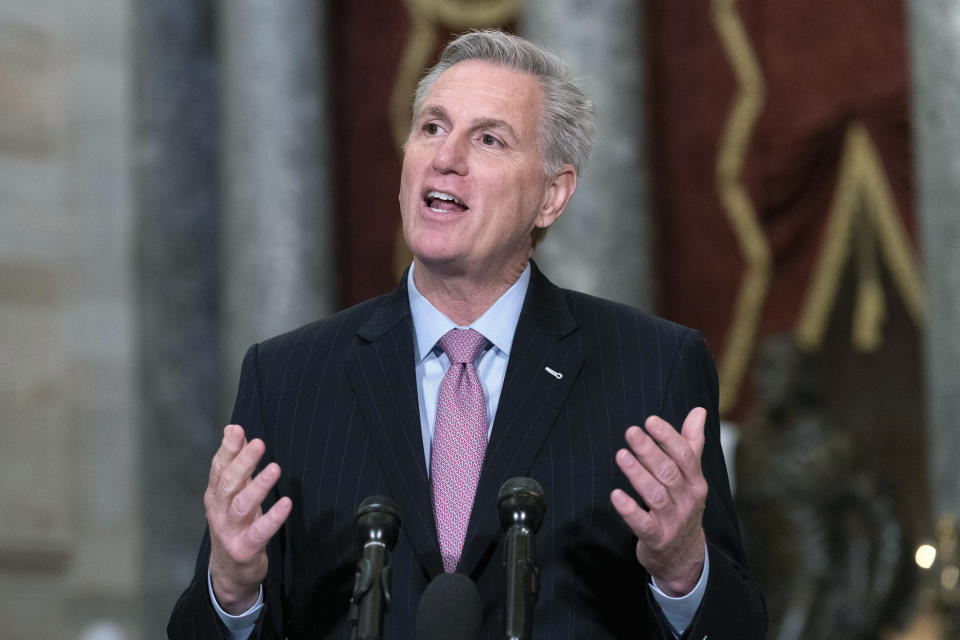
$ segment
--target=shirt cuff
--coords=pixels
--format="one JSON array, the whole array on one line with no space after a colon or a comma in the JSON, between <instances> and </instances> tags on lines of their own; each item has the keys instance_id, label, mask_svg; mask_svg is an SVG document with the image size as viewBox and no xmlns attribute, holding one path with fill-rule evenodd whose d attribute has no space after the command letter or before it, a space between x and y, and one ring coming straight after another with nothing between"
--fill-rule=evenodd
<instances>
[{"instance_id":1,"label":"shirt cuff","mask_svg":"<svg viewBox=\"0 0 960 640\"><path fill-rule=\"evenodd\" d=\"M232 615L224 611L218 603L212 588L212 584L209 569L207 579L210 599L216 612L230 633L230 640L247 640L254 629L264 604L263 598L262 585L260 587L257 600L253 606L244 613L237 615Z\"/></svg>"},{"instance_id":2,"label":"shirt cuff","mask_svg":"<svg viewBox=\"0 0 960 640\"><path fill-rule=\"evenodd\" d=\"M695 587L688 594L678 597L671 597L664 593L656 584L652 577L649 586L655 599L661 608L662 612L674 631L678 636L682 635L690 624L702 600L707 585L709 570L709 554L705 544L705 553L704 566L700 577Z\"/></svg>"}]
</instances>

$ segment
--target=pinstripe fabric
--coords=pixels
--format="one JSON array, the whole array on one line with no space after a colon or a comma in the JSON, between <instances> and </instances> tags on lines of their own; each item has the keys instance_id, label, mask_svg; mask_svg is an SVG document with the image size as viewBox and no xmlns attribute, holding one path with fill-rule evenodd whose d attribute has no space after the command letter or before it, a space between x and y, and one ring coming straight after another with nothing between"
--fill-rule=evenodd
<instances>
[{"instance_id":1,"label":"pinstripe fabric","mask_svg":"<svg viewBox=\"0 0 960 640\"><path fill-rule=\"evenodd\" d=\"M704 341L696 331L639 313L632 308L553 287L535 267L519 323L458 569L475 579L485 606L484 639L502 636L504 573L495 495L503 479L531 475L544 486L548 509L536 543L542 585L534 625L537 640L579 638L666 638L665 623L647 588L648 576L635 560L633 536L610 505L609 492L616 487L629 490L613 459L627 427L655 412L677 426L692 406L707 406L709 413L703 467L711 489L704 518L712 569L702 606L686 635L692 638L762 638L766 619L762 599L744 567L744 559L719 444L716 374ZM267 441L267 457L284 468L278 491L294 500L292 516L269 548L270 570L265 588L266 606L255 635L264 638L347 638L346 615L357 548L352 529L355 506L367 495L384 492L398 501L404 526L392 558L394 600L385 622L385 639L411 639L417 602L430 579L442 571L419 429L411 323L404 284L397 291L252 347L245 358L233 420ZM208 601L205 577L209 545L205 538L198 560L196 577L170 618L171 638L211 638L224 631Z\"/></svg>"}]
</instances>

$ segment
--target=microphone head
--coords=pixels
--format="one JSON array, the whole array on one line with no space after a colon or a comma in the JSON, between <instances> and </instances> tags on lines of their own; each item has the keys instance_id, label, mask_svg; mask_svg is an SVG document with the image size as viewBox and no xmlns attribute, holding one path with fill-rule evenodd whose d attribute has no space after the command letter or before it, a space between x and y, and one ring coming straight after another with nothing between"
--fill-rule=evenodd
<instances>
[{"instance_id":1,"label":"microphone head","mask_svg":"<svg viewBox=\"0 0 960 640\"><path fill-rule=\"evenodd\" d=\"M355 531L361 547L371 542L381 542L391 551L396 544L401 526L401 521L397 505L391 498L379 495L373 495L363 500L358 507L355 519Z\"/></svg>"},{"instance_id":2,"label":"microphone head","mask_svg":"<svg viewBox=\"0 0 960 640\"><path fill-rule=\"evenodd\" d=\"M482 620L482 604L478 590L474 582L463 573L441 573L433 579L424 592L418 606L415 627L415 640L475 640L480 637Z\"/></svg>"},{"instance_id":3,"label":"microphone head","mask_svg":"<svg viewBox=\"0 0 960 640\"><path fill-rule=\"evenodd\" d=\"M504 531L515 525L525 526L535 533L541 525L545 511L544 492L542 487L534 478L524 477L516 477L508 480L502 484L498 494L498 508L500 524Z\"/></svg>"}]
</instances>

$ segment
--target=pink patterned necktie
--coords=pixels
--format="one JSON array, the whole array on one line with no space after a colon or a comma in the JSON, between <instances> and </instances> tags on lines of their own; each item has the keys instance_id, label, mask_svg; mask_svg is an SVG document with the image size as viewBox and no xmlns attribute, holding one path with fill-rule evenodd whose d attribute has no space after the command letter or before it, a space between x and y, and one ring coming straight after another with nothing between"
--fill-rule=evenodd
<instances>
[{"instance_id":1,"label":"pink patterned necktie","mask_svg":"<svg viewBox=\"0 0 960 640\"><path fill-rule=\"evenodd\" d=\"M486 402L474 362L489 343L483 335L472 329L453 329L440 338L439 344L450 360L450 365L440 384L433 442L431 453L431 486L434 511L444 570L451 573L455 570L461 555L487 443L487 421Z\"/></svg>"}]
</instances>

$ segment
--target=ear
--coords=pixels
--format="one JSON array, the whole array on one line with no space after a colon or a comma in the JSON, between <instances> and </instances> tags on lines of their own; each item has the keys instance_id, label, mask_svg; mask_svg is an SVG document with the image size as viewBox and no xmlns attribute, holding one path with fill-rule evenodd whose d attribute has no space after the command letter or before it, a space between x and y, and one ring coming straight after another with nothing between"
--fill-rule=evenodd
<instances>
[{"instance_id":1,"label":"ear","mask_svg":"<svg viewBox=\"0 0 960 640\"><path fill-rule=\"evenodd\" d=\"M534 222L536 228L545 229L551 225L559 218L576 189L577 181L577 174L575 168L568 164L563 166L560 173L548 179L541 210Z\"/></svg>"}]
</instances>

